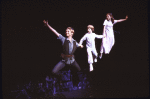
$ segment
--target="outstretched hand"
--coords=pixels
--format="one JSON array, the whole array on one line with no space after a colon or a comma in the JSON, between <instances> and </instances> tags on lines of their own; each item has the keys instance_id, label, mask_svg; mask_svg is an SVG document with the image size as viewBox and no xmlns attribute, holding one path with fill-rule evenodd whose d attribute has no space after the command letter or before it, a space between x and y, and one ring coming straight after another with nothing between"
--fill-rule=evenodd
<instances>
[{"instance_id":1,"label":"outstretched hand","mask_svg":"<svg viewBox=\"0 0 150 99\"><path fill-rule=\"evenodd\" d=\"M43 20L43 23L46 25L44 26L48 26L48 19L47 21Z\"/></svg>"},{"instance_id":2,"label":"outstretched hand","mask_svg":"<svg viewBox=\"0 0 150 99\"><path fill-rule=\"evenodd\" d=\"M128 19L128 15L127 14L125 19L127 20Z\"/></svg>"}]
</instances>

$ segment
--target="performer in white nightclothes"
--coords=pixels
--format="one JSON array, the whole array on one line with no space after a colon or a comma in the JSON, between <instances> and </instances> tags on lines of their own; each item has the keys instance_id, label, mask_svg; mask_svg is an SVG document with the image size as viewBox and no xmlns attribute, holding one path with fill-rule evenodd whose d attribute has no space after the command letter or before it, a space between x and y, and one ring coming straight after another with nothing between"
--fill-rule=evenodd
<instances>
[{"instance_id":1,"label":"performer in white nightclothes","mask_svg":"<svg viewBox=\"0 0 150 99\"><path fill-rule=\"evenodd\" d=\"M112 17L112 13L107 13L106 16L106 18L103 24L104 25L103 30L103 35L107 36L106 37L102 39L102 42L100 50L100 56L99 57L101 60L103 52L105 52L105 54L109 54L115 42L114 35L113 26L115 23L124 21L128 19L128 17L127 15L125 19L114 20L113 15Z\"/></svg>"},{"instance_id":2,"label":"performer in white nightclothes","mask_svg":"<svg viewBox=\"0 0 150 99\"><path fill-rule=\"evenodd\" d=\"M93 30L94 32L94 26L92 25L88 25L87 28L88 33L85 34L81 39L79 43L80 44L82 45L83 41L86 40L86 45L88 57L89 68L90 67L89 71L93 71L93 65L92 65L93 63L93 59L92 52L95 57L94 62L98 62L97 61L98 54L95 47L95 38L96 38L100 39L104 37L103 35L98 35L92 32Z\"/></svg>"}]
</instances>

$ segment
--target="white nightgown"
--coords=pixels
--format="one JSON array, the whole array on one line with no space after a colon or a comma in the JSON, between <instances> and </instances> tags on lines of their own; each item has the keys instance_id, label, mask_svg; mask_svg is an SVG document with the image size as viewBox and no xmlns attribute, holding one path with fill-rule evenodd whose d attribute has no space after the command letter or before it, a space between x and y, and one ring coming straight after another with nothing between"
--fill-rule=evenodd
<instances>
[{"instance_id":1,"label":"white nightgown","mask_svg":"<svg viewBox=\"0 0 150 99\"><path fill-rule=\"evenodd\" d=\"M104 50L105 54L109 54L115 42L114 36L113 25L118 21L116 20L115 19L113 24L111 21L105 20L103 24L105 27L105 31L106 37L102 39L102 41L100 53L103 53Z\"/></svg>"}]
</instances>

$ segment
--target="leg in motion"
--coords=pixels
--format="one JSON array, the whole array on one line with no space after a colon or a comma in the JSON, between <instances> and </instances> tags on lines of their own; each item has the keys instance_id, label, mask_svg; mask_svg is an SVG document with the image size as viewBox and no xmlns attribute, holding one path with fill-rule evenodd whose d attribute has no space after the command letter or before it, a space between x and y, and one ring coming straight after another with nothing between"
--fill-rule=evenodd
<instances>
[{"instance_id":1,"label":"leg in motion","mask_svg":"<svg viewBox=\"0 0 150 99\"><path fill-rule=\"evenodd\" d=\"M89 66L89 70L90 72L93 71L93 58L92 53L90 48L87 48L88 60Z\"/></svg>"},{"instance_id":2,"label":"leg in motion","mask_svg":"<svg viewBox=\"0 0 150 99\"><path fill-rule=\"evenodd\" d=\"M81 69L76 61L75 60L72 64L71 68L72 76L73 85L76 86L78 86L79 81L80 83L79 77L77 73L79 73L77 72L81 70Z\"/></svg>"},{"instance_id":3,"label":"leg in motion","mask_svg":"<svg viewBox=\"0 0 150 99\"><path fill-rule=\"evenodd\" d=\"M93 49L92 52L94 56L94 62L97 62L98 53L97 53L96 49Z\"/></svg>"},{"instance_id":4,"label":"leg in motion","mask_svg":"<svg viewBox=\"0 0 150 99\"><path fill-rule=\"evenodd\" d=\"M59 83L60 85L60 81L62 77L61 76L58 72L64 67L65 67L65 63L61 61L58 63L57 63L52 71L53 83L53 95L57 94L56 93L56 83Z\"/></svg>"}]
</instances>

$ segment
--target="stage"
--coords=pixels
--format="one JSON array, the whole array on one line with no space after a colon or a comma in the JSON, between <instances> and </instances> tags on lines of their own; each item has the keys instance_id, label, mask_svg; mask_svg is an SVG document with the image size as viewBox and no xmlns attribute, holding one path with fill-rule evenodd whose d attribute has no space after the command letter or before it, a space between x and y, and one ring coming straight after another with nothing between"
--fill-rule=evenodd
<instances>
[{"instance_id":1,"label":"stage","mask_svg":"<svg viewBox=\"0 0 150 99\"><path fill-rule=\"evenodd\" d=\"M2 68L2 91L3 99L12 99L12 97L16 98L18 94L18 98L24 96L24 97L34 99L35 97L48 99L53 97L76 98L80 97L89 98L145 98L149 96L149 52L148 9L148 0L143 0L142 2L138 0L111 0L113 1L105 0L90 0L86 1L82 0L69 1L65 0L46 0L42 1L38 0L26 1L19 1L15 2L16 0L10 2L6 0L7 1L2 0L2 29L1 36L2 40L1 44L2 62L1 60ZM106 18L106 13L111 13L116 20L123 19L128 15L128 20L121 22L117 23L113 26L115 39L115 43L112 49L107 56L104 52L102 59L96 58L98 59L97 63L94 63L94 71L89 72L89 66L87 57L86 42L83 42L83 48L78 48L75 53L75 59L81 68L81 70L79 73L80 83L77 89L72 87L71 80L66 82L66 83L71 85L65 85L66 89L62 91L55 95L53 95L53 88L46 85L46 76L51 77L52 70L57 63L61 60L60 56L62 52L62 43L58 40L56 35L48 28L44 26L43 20L48 20L49 24L59 33L65 36L65 32L67 27L73 27L75 32L73 37L78 43L87 31L87 25L94 25L94 33L102 36L103 30L103 23ZM98 55L100 55L100 50L102 39L95 39L95 44ZM28 89L29 83L31 88ZM41 89L42 87L44 91L40 91ZM42 86L38 85L42 83Z\"/></svg>"}]
</instances>

